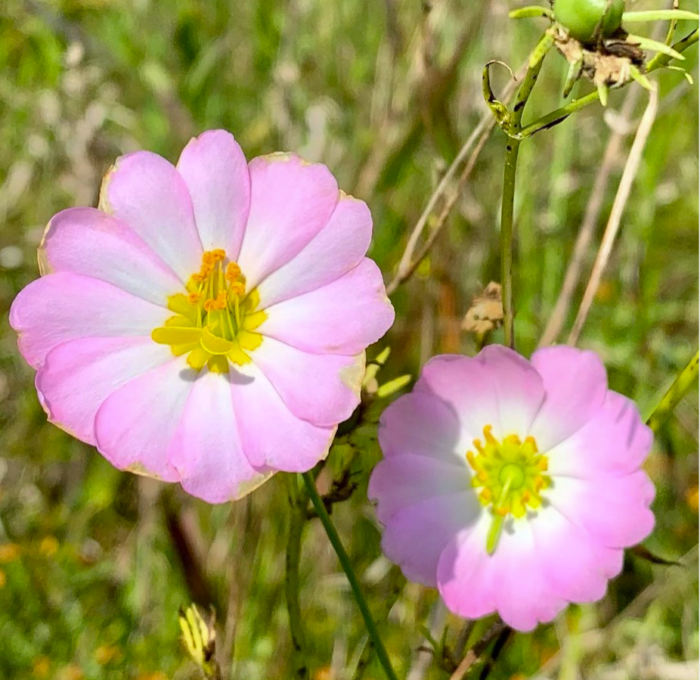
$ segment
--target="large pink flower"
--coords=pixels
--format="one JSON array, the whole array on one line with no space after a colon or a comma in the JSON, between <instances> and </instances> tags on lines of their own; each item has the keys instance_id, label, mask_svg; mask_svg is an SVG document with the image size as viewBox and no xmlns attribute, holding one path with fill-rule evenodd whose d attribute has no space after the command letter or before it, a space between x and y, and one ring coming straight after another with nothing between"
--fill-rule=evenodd
<instances>
[{"instance_id":1,"label":"large pink flower","mask_svg":"<svg viewBox=\"0 0 700 680\"><path fill-rule=\"evenodd\" d=\"M328 169L286 153L260 157L248 162L230 133L212 130L189 142L176 167L154 153L138 152L121 157L103 181L99 209L75 208L58 213L49 224L38 254L43 277L27 286L14 301L9 320L19 335L20 351L37 372L36 387L50 420L78 438L93 445L118 468L180 482L187 491L212 503L235 499L259 485L275 471L306 471L326 455L338 423L347 418L358 403L366 347L386 333L394 316L377 266L365 256L373 229L367 205L342 193Z\"/></svg>"},{"instance_id":2,"label":"large pink flower","mask_svg":"<svg viewBox=\"0 0 700 680\"><path fill-rule=\"evenodd\" d=\"M475 619L497 611L510 626L525 631L550 620L570 602L593 602L604 596L608 580L621 572L624 548L638 543L650 533L655 522L650 508L655 489L640 467L652 444L652 436L632 402L607 388L606 370L594 353L560 345L535 352L530 362L503 346L488 346L475 358L450 355L434 357L426 366L413 392L398 399L382 415L379 438L385 457L372 473L368 495L377 501L378 518L385 526L382 545L387 556L400 565L408 578L438 588L448 608L462 616Z\"/></svg>"}]
</instances>

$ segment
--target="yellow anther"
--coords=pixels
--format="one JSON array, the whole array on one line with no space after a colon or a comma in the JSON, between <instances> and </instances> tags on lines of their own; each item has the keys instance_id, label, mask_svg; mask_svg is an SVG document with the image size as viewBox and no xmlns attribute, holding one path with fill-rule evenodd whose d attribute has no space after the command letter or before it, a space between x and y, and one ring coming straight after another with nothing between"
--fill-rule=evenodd
<instances>
[{"instance_id":1,"label":"yellow anther","mask_svg":"<svg viewBox=\"0 0 700 680\"><path fill-rule=\"evenodd\" d=\"M212 299L207 299L204 303L204 307L205 311L210 312L217 308L215 306L216 304L216 300Z\"/></svg>"},{"instance_id":2,"label":"yellow anther","mask_svg":"<svg viewBox=\"0 0 700 680\"><path fill-rule=\"evenodd\" d=\"M483 470L482 470L478 472L476 476L479 481L483 483L487 482L489 479L489 475Z\"/></svg>"},{"instance_id":3,"label":"yellow anther","mask_svg":"<svg viewBox=\"0 0 700 680\"><path fill-rule=\"evenodd\" d=\"M239 278L241 274L241 270L239 265L234 262L229 262L226 268L225 276L226 280L231 282L235 281Z\"/></svg>"},{"instance_id":4,"label":"yellow anther","mask_svg":"<svg viewBox=\"0 0 700 680\"><path fill-rule=\"evenodd\" d=\"M540 471L544 472L548 470L548 461L545 457L541 457L539 461L537 463L537 467Z\"/></svg>"},{"instance_id":5,"label":"yellow anther","mask_svg":"<svg viewBox=\"0 0 700 680\"><path fill-rule=\"evenodd\" d=\"M230 289L231 293L235 296L242 297L245 293L245 286L242 282L236 281L231 284Z\"/></svg>"},{"instance_id":6,"label":"yellow anther","mask_svg":"<svg viewBox=\"0 0 700 680\"><path fill-rule=\"evenodd\" d=\"M216 262L214 254L214 251L204 251L202 258L202 266L206 265L208 266L213 264Z\"/></svg>"},{"instance_id":7,"label":"yellow anther","mask_svg":"<svg viewBox=\"0 0 700 680\"><path fill-rule=\"evenodd\" d=\"M484 426L483 431L484 436L487 442L487 443L491 444L492 443L496 443L496 441L492 433L492 425L488 425Z\"/></svg>"},{"instance_id":8,"label":"yellow anther","mask_svg":"<svg viewBox=\"0 0 700 680\"><path fill-rule=\"evenodd\" d=\"M225 250L221 249L216 249L212 251L211 251L213 262L217 262L222 261L225 259L226 255Z\"/></svg>"},{"instance_id":9,"label":"yellow anther","mask_svg":"<svg viewBox=\"0 0 700 680\"><path fill-rule=\"evenodd\" d=\"M524 446L526 447L531 451L534 453L538 452L536 441L533 436L529 436L525 439Z\"/></svg>"},{"instance_id":10,"label":"yellow anther","mask_svg":"<svg viewBox=\"0 0 700 680\"><path fill-rule=\"evenodd\" d=\"M527 503L530 499L531 496L529 491L525 490L522 494L521 499L523 503Z\"/></svg>"},{"instance_id":11,"label":"yellow anther","mask_svg":"<svg viewBox=\"0 0 700 680\"><path fill-rule=\"evenodd\" d=\"M542 476L539 475L535 477L534 481L534 485L536 490L539 491L543 488L544 484L544 480L543 480Z\"/></svg>"},{"instance_id":12,"label":"yellow anther","mask_svg":"<svg viewBox=\"0 0 700 680\"><path fill-rule=\"evenodd\" d=\"M190 277L192 281L198 284L203 282L205 280L206 276L201 273L195 273Z\"/></svg>"},{"instance_id":13,"label":"yellow anther","mask_svg":"<svg viewBox=\"0 0 700 680\"><path fill-rule=\"evenodd\" d=\"M504 439L504 443L509 443L519 447L521 444L519 437L516 435L509 435Z\"/></svg>"},{"instance_id":14,"label":"yellow anther","mask_svg":"<svg viewBox=\"0 0 700 680\"><path fill-rule=\"evenodd\" d=\"M199 302L201 298L201 294L196 292L191 292L193 293L189 293L187 297L187 301L191 304L195 305Z\"/></svg>"},{"instance_id":15,"label":"yellow anther","mask_svg":"<svg viewBox=\"0 0 700 680\"><path fill-rule=\"evenodd\" d=\"M480 492L479 497L484 504L486 504L492 500L493 496L489 488L485 488Z\"/></svg>"},{"instance_id":16,"label":"yellow anther","mask_svg":"<svg viewBox=\"0 0 700 680\"><path fill-rule=\"evenodd\" d=\"M494 512L499 516L504 517L508 514L509 510L508 506L504 506L502 507L496 508Z\"/></svg>"},{"instance_id":17,"label":"yellow anther","mask_svg":"<svg viewBox=\"0 0 700 680\"><path fill-rule=\"evenodd\" d=\"M477 464L477 459L473 452L469 451L468 451L466 455L466 457L469 463L474 470L477 470L478 462Z\"/></svg>"}]
</instances>

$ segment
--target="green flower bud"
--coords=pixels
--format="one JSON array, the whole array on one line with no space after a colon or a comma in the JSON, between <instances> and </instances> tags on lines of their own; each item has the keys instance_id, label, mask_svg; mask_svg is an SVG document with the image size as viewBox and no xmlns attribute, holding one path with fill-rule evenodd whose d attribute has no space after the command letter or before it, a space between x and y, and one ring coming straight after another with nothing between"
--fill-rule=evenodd
<instances>
[{"instance_id":1,"label":"green flower bud","mask_svg":"<svg viewBox=\"0 0 700 680\"><path fill-rule=\"evenodd\" d=\"M566 28L572 37L583 43L590 41L593 37L597 26L605 14L608 4L608 0L554 0L554 14L556 21ZM620 27L625 6L624 0L613 0L609 11L605 17L601 27L601 37L608 37L615 33Z\"/></svg>"}]
</instances>

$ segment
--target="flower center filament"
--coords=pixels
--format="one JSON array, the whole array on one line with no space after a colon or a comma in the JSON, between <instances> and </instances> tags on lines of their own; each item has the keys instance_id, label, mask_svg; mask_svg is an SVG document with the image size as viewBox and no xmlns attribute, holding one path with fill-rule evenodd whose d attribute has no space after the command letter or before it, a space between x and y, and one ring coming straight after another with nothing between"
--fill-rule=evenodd
<instances>
[{"instance_id":1,"label":"flower center filament","mask_svg":"<svg viewBox=\"0 0 700 680\"><path fill-rule=\"evenodd\" d=\"M228 373L229 362L240 365L250 362L249 352L257 348L262 342L262 336L255 331L266 318L265 312L256 309L260 303L257 290L246 292L246 281L237 262L227 261L225 250L217 249L203 253L201 269L191 276L186 285L186 293L178 293L168 298L168 307L176 314L165 322L164 326L153 330L151 336L156 343L169 345L176 356L187 354L187 363L197 371L207 365L212 372Z\"/></svg>"},{"instance_id":2,"label":"flower center filament","mask_svg":"<svg viewBox=\"0 0 700 680\"><path fill-rule=\"evenodd\" d=\"M550 477L544 473L548 470L548 458L538 452L536 441L533 437L527 437L523 443L517 435L509 435L500 442L493 437L491 424L483 428L484 440L476 439L472 442L476 452L468 451L466 457L475 474L472 479L472 486L481 489L478 497L483 506L490 507L493 517L487 540L487 550L490 555L495 551L505 519L510 515L520 518L525 516L528 507L535 510L542 504L541 491L550 485Z\"/></svg>"}]
</instances>

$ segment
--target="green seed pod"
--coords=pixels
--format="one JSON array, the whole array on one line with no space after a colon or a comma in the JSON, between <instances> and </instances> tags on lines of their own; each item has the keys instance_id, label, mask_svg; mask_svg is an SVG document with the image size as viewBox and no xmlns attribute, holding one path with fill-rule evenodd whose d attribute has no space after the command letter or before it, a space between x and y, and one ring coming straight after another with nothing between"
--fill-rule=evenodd
<instances>
[{"instance_id":1,"label":"green seed pod","mask_svg":"<svg viewBox=\"0 0 700 680\"><path fill-rule=\"evenodd\" d=\"M556 21L566 28L571 36L583 43L590 41L594 35L596 28L604 15L608 4L608 0L554 0L554 14ZM612 0L611 7L602 25L601 37L609 37L621 26L622 16L625 9L625 0Z\"/></svg>"}]
</instances>

